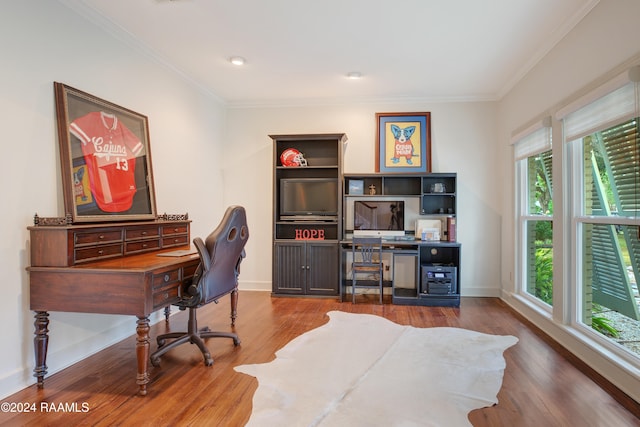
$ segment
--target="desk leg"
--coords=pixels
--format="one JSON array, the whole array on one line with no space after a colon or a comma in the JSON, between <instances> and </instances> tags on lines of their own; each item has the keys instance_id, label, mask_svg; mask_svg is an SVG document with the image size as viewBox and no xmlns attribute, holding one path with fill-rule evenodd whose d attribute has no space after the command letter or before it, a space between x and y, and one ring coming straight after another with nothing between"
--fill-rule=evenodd
<instances>
[{"instance_id":1,"label":"desk leg","mask_svg":"<svg viewBox=\"0 0 640 427\"><path fill-rule=\"evenodd\" d=\"M148 317L142 317L138 316L136 331L137 335L136 351L137 359L137 383L139 387L139 394L143 396L147 395L147 385L149 381L148 367L149 359L150 341L149 332L150 330Z\"/></svg>"},{"instance_id":2,"label":"desk leg","mask_svg":"<svg viewBox=\"0 0 640 427\"><path fill-rule=\"evenodd\" d=\"M43 388L44 384L44 377L47 372L46 362L48 346L48 334L49 314L45 311L37 311L35 315L35 331L34 342L35 362L34 375L37 379L37 384L38 388Z\"/></svg>"}]
</instances>

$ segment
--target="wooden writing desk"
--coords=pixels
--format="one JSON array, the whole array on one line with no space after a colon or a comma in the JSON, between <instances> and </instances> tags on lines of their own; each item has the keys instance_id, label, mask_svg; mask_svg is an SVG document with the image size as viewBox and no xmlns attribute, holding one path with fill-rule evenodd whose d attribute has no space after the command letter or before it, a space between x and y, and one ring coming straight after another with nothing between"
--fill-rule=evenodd
<instances>
[{"instance_id":1,"label":"wooden writing desk","mask_svg":"<svg viewBox=\"0 0 640 427\"><path fill-rule=\"evenodd\" d=\"M47 372L46 362L48 342L49 311L133 315L138 319L136 328L137 382L141 396L147 393L150 340L149 333L149 314L176 302L180 299L184 282L192 278L199 263L198 254L179 256L159 256L158 254L189 248L189 221L155 221L144 223L50 226L39 226L29 227L31 235L31 265L28 269L30 277L30 307L35 313L35 328L34 347L36 364L33 372L37 379L38 387L44 387L44 377Z\"/></svg>"}]
</instances>

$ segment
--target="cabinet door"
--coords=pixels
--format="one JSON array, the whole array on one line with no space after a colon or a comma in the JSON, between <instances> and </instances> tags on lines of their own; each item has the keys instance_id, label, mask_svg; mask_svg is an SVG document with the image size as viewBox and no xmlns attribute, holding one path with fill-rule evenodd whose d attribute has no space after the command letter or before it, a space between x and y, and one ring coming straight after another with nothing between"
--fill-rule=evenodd
<instances>
[{"instance_id":1,"label":"cabinet door","mask_svg":"<svg viewBox=\"0 0 640 427\"><path fill-rule=\"evenodd\" d=\"M339 269L339 246L335 243L329 243L313 242L309 241L307 244L307 286L306 293L310 295L338 295Z\"/></svg>"},{"instance_id":2,"label":"cabinet door","mask_svg":"<svg viewBox=\"0 0 640 427\"><path fill-rule=\"evenodd\" d=\"M280 242L275 244L273 269L274 269L272 289L274 293L303 294L305 289L307 270L305 247L305 243L301 241L292 241L284 243Z\"/></svg>"}]
</instances>

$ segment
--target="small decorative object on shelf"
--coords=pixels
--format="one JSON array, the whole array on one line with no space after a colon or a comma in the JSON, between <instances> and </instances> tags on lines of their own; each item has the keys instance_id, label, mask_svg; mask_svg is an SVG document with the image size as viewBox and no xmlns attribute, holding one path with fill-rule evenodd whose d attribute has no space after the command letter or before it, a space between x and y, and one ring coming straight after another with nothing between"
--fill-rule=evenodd
<instances>
[{"instance_id":1,"label":"small decorative object on shelf","mask_svg":"<svg viewBox=\"0 0 640 427\"><path fill-rule=\"evenodd\" d=\"M295 230L295 240L325 240L325 229L308 229L300 228Z\"/></svg>"},{"instance_id":2,"label":"small decorative object on shelf","mask_svg":"<svg viewBox=\"0 0 640 427\"><path fill-rule=\"evenodd\" d=\"M369 194L371 195L375 195L376 193L376 186L374 185L370 185L369 188Z\"/></svg>"},{"instance_id":3,"label":"small decorative object on shelf","mask_svg":"<svg viewBox=\"0 0 640 427\"><path fill-rule=\"evenodd\" d=\"M294 148L289 148L284 150L280 156L280 161L282 166L289 167L302 167L307 166L307 161L302 153L298 150Z\"/></svg>"},{"instance_id":4,"label":"small decorative object on shelf","mask_svg":"<svg viewBox=\"0 0 640 427\"><path fill-rule=\"evenodd\" d=\"M456 236L456 218L451 217L447 217L447 240L451 242L455 242L457 237Z\"/></svg>"},{"instance_id":5,"label":"small decorative object on shelf","mask_svg":"<svg viewBox=\"0 0 640 427\"><path fill-rule=\"evenodd\" d=\"M432 184L431 188L431 192L434 193L444 193L446 190L445 184L444 184L440 182Z\"/></svg>"},{"instance_id":6,"label":"small decorative object on shelf","mask_svg":"<svg viewBox=\"0 0 640 427\"><path fill-rule=\"evenodd\" d=\"M351 195L363 195L364 193L364 181L362 180L349 180L348 189L348 194Z\"/></svg>"},{"instance_id":7,"label":"small decorative object on shelf","mask_svg":"<svg viewBox=\"0 0 640 427\"><path fill-rule=\"evenodd\" d=\"M69 225L73 223L73 216L69 213L64 217L41 217L36 213L34 216L34 226L64 226Z\"/></svg>"},{"instance_id":8,"label":"small decorative object on shelf","mask_svg":"<svg viewBox=\"0 0 640 427\"><path fill-rule=\"evenodd\" d=\"M424 241L440 241L440 230L437 228L423 228L421 234L421 240Z\"/></svg>"},{"instance_id":9,"label":"small decorative object on shelf","mask_svg":"<svg viewBox=\"0 0 640 427\"><path fill-rule=\"evenodd\" d=\"M158 216L158 220L165 221L179 221L188 220L188 213L182 214L169 214L165 213L162 215Z\"/></svg>"}]
</instances>

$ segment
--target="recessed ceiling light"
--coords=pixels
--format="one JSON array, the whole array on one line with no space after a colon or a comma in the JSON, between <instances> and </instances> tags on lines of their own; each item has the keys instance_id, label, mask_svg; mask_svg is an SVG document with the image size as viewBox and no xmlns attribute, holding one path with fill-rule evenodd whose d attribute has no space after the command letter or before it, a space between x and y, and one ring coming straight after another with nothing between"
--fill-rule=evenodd
<instances>
[{"instance_id":1,"label":"recessed ceiling light","mask_svg":"<svg viewBox=\"0 0 640 427\"><path fill-rule=\"evenodd\" d=\"M362 78L362 74L359 72L349 72L347 75L348 78L351 79L358 79Z\"/></svg>"},{"instance_id":2,"label":"recessed ceiling light","mask_svg":"<svg viewBox=\"0 0 640 427\"><path fill-rule=\"evenodd\" d=\"M234 56L230 58L230 61L232 64L240 66L240 65L244 65L245 61L246 60L242 57L238 56Z\"/></svg>"}]
</instances>

